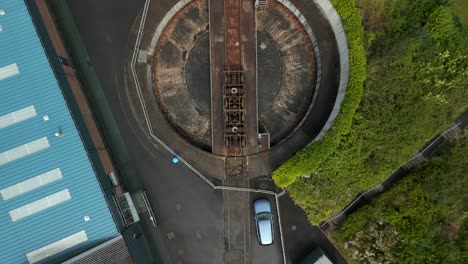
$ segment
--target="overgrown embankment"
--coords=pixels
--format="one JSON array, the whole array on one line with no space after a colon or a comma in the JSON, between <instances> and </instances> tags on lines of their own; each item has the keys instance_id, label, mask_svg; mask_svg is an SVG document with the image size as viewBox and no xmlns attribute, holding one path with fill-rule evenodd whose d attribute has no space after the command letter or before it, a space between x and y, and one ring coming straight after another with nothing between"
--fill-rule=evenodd
<instances>
[{"instance_id":1,"label":"overgrown embankment","mask_svg":"<svg viewBox=\"0 0 468 264\"><path fill-rule=\"evenodd\" d=\"M467 32L453 13L453 6L441 4L438 0L385 0L381 1L365 0L341 0L332 2L342 18L350 48L351 77L347 95L335 124L323 140L310 145L274 172L273 178L278 185L286 187L297 204L304 208L311 222L317 224L344 207L359 191L367 189L383 180L389 173L415 154L421 146L453 121L468 105L468 45ZM364 46L367 52L367 66L365 62ZM362 82L364 82L364 92L361 100ZM366 29L363 33L361 21ZM307 179L300 175L311 175ZM359 103L359 107L355 114L355 108Z\"/></svg>"},{"instance_id":2,"label":"overgrown embankment","mask_svg":"<svg viewBox=\"0 0 468 264\"><path fill-rule=\"evenodd\" d=\"M431 160L430 164L404 178L399 184L347 218L339 229L332 230L331 234L350 262L363 263L466 263L466 255L468 243L468 221L467 204L468 194L466 187L468 180L466 173L468 169L468 161L465 156L468 151L468 135L466 134L453 143L443 146Z\"/></svg>"},{"instance_id":3,"label":"overgrown embankment","mask_svg":"<svg viewBox=\"0 0 468 264\"><path fill-rule=\"evenodd\" d=\"M348 133L356 110L362 97L363 91L363 84L366 77L366 58L364 46L364 31L358 11L355 6L353 0L334 0L333 3L336 10L340 14L348 41L350 66L350 78L346 92L346 96L342 103L339 113L331 130L326 134L322 140L309 145L302 150L276 170L273 174L273 178L278 186L282 187L286 187L293 183L297 178L312 171L316 170L321 163L336 149L340 142L341 136Z\"/></svg>"}]
</instances>

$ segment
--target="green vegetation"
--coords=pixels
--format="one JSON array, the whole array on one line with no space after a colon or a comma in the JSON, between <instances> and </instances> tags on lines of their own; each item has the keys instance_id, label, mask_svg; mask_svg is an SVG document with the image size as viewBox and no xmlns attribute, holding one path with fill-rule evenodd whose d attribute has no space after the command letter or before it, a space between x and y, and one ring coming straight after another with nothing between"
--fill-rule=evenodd
<instances>
[{"instance_id":1,"label":"green vegetation","mask_svg":"<svg viewBox=\"0 0 468 264\"><path fill-rule=\"evenodd\" d=\"M349 133L353 117L362 97L363 91L363 84L366 78L366 56L364 46L364 31L358 11L355 6L353 0L332 0L336 10L340 13L341 18L344 23L344 29L347 35L349 49L350 69L350 78L346 93L346 96L342 103L340 112L336 119L332 129L327 133L321 141L311 144L302 150L276 170L273 174L273 178L276 184L281 187L286 187L293 183L297 178L316 170L321 163L337 148L340 142L341 135Z\"/></svg>"},{"instance_id":2,"label":"green vegetation","mask_svg":"<svg viewBox=\"0 0 468 264\"><path fill-rule=\"evenodd\" d=\"M409 175L393 188L348 217L340 228L331 231L332 236L349 260L358 263L468 263L468 212L468 192L466 188L468 181L466 173L468 169L468 136L464 135L452 146L446 145L438 151L439 155L432 158L431 163L419 170Z\"/></svg>"},{"instance_id":3,"label":"green vegetation","mask_svg":"<svg viewBox=\"0 0 468 264\"><path fill-rule=\"evenodd\" d=\"M367 52L367 78L364 85L364 94L356 114L353 106L360 101L359 83L364 80L364 73L355 69L366 66L364 58L356 64L356 59L351 57L351 79L349 92L338 119L332 129L322 141L310 145L278 169L273 176L278 185L287 188L296 203L305 209L311 223L317 224L329 217L331 213L340 211L358 192L369 188L385 179L388 175L415 154L430 139L453 122L454 118L468 106L468 58L468 37L465 29L461 27L453 13L453 6L441 4L439 0L384 0L380 1L366 0L342 0L333 2L337 11L342 17L351 50L357 49L352 42L362 29L359 19L358 9L365 27L365 40L353 42L359 47L365 45ZM300 175L311 175L307 179Z\"/></svg>"},{"instance_id":4,"label":"green vegetation","mask_svg":"<svg viewBox=\"0 0 468 264\"><path fill-rule=\"evenodd\" d=\"M464 25L468 25L468 1L464 0L455 0L454 8L457 15L460 19L461 21Z\"/></svg>"}]
</instances>

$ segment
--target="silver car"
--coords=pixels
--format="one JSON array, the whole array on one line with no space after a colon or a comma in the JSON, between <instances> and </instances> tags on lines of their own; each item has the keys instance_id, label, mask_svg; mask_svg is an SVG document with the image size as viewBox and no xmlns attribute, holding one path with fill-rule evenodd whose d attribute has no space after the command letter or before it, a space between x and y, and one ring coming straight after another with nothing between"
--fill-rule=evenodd
<instances>
[{"instance_id":1,"label":"silver car","mask_svg":"<svg viewBox=\"0 0 468 264\"><path fill-rule=\"evenodd\" d=\"M273 228L272 215L271 206L269 201L265 199L259 199L254 202L255 225L256 223L257 236L258 240L261 245L269 245L273 243Z\"/></svg>"}]
</instances>

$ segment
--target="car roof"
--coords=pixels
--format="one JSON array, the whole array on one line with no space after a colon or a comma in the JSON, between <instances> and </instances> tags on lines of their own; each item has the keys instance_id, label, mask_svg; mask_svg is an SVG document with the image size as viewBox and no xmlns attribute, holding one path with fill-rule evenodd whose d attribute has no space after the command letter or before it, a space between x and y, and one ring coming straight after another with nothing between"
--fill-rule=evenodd
<instances>
[{"instance_id":1,"label":"car roof","mask_svg":"<svg viewBox=\"0 0 468 264\"><path fill-rule=\"evenodd\" d=\"M271 244L273 239L272 234L272 223L270 219L268 220L264 220L258 221L258 226L260 239L260 243L264 245Z\"/></svg>"},{"instance_id":2,"label":"car roof","mask_svg":"<svg viewBox=\"0 0 468 264\"><path fill-rule=\"evenodd\" d=\"M263 212L267 212L271 213L271 206L269 201L265 199L259 199L254 202L254 208L255 214L257 214Z\"/></svg>"}]
</instances>

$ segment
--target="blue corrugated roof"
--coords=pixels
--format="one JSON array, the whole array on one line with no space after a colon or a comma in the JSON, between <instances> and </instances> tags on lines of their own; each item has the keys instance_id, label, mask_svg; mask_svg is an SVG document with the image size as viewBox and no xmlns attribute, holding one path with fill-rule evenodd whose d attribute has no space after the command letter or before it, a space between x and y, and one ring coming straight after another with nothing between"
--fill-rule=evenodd
<instances>
[{"instance_id":1,"label":"blue corrugated roof","mask_svg":"<svg viewBox=\"0 0 468 264\"><path fill-rule=\"evenodd\" d=\"M48 60L26 6L23 0L0 0L0 10L5 10L6 14L0 16L0 24L4 30L0 32L0 68L14 63L18 65L20 74L0 81L0 117L33 104L37 112L37 116L4 128L0 128L0 153L43 137L47 137L50 144L49 148L0 166L0 190L57 168L62 171L63 178L47 185L7 200L0 199L0 263L22 263L27 262L26 254L40 248L83 230L85 230L89 240L76 247L85 247L93 243L114 237L118 232L93 169L66 103ZM12 223L9 211L68 188L72 199ZM60 130L65 133L63 137L57 137L53 134ZM42 120L45 115L50 116L48 121ZM91 221L85 221L83 216L89 216ZM47 260L57 257L64 253L60 253Z\"/></svg>"}]
</instances>

